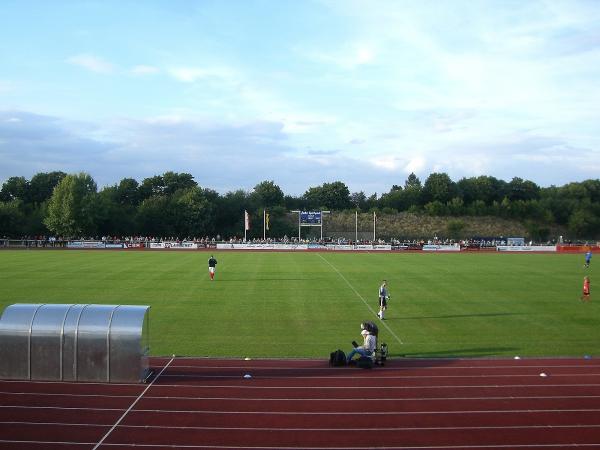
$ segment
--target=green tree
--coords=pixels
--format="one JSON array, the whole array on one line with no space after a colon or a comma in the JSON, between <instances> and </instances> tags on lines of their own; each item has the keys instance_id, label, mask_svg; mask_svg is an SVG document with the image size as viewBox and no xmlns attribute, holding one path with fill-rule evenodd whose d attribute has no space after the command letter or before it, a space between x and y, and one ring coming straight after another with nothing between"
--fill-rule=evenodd
<instances>
[{"instance_id":1,"label":"green tree","mask_svg":"<svg viewBox=\"0 0 600 450\"><path fill-rule=\"evenodd\" d=\"M600 235L600 205L593 206L588 203L587 205L584 203L577 208L571 215L569 219L568 226L569 231L574 237L584 239L595 238Z\"/></svg>"},{"instance_id":2,"label":"green tree","mask_svg":"<svg viewBox=\"0 0 600 450\"><path fill-rule=\"evenodd\" d=\"M169 198L164 195L154 195L143 200L139 206L136 218L137 228L142 235L152 237L171 237L175 235L172 221L173 215L170 206Z\"/></svg>"},{"instance_id":3,"label":"green tree","mask_svg":"<svg viewBox=\"0 0 600 450\"><path fill-rule=\"evenodd\" d=\"M297 210L304 210L308 208L306 200L303 196L299 196L285 195L284 198L284 206L288 211Z\"/></svg>"},{"instance_id":4,"label":"green tree","mask_svg":"<svg viewBox=\"0 0 600 450\"><path fill-rule=\"evenodd\" d=\"M424 202L438 201L444 204L450 201L457 193L456 185L446 173L432 173L425 182L422 193Z\"/></svg>"},{"instance_id":5,"label":"green tree","mask_svg":"<svg viewBox=\"0 0 600 450\"><path fill-rule=\"evenodd\" d=\"M335 210L344 210L352 207L352 203L350 201L350 193L348 188L343 182L338 181L330 183L324 183L322 186L309 188L306 192L304 196L308 204L308 207L313 209L324 208Z\"/></svg>"},{"instance_id":6,"label":"green tree","mask_svg":"<svg viewBox=\"0 0 600 450\"><path fill-rule=\"evenodd\" d=\"M250 198L246 191L240 189L225 194L220 200L218 205L216 223L216 230L220 233L222 237L243 236L244 218L244 210L253 210Z\"/></svg>"},{"instance_id":7,"label":"green tree","mask_svg":"<svg viewBox=\"0 0 600 450\"><path fill-rule=\"evenodd\" d=\"M21 200L13 200L8 202L0 202L0 237L22 237L22 229L25 218L21 210Z\"/></svg>"},{"instance_id":8,"label":"green tree","mask_svg":"<svg viewBox=\"0 0 600 450\"><path fill-rule=\"evenodd\" d=\"M360 211L363 211L367 209L367 198L364 192L360 191L361 192L356 192L351 194L350 199L350 201L354 208Z\"/></svg>"},{"instance_id":9,"label":"green tree","mask_svg":"<svg viewBox=\"0 0 600 450\"><path fill-rule=\"evenodd\" d=\"M49 230L57 235L67 237L77 237L95 234L96 196L96 184L90 175L83 173L65 176L56 187L48 205L48 213L44 221Z\"/></svg>"},{"instance_id":10,"label":"green tree","mask_svg":"<svg viewBox=\"0 0 600 450\"><path fill-rule=\"evenodd\" d=\"M67 174L59 170L54 172L44 173L45 172L38 173L32 177L29 183L29 189L28 202L36 204L40 204L50 199L54 189Z\"/></svg>"},{"instance_id":11,"label":"green tree","mask_svg":"<svg viewBox=\"0 0 600 450\"><path fill-rule=\"evenodd\" d=\"M135 206L139 205L140 199L139 183L135 179L129 178L123 178L119 183L116 190L116 200L122 205Z\"/></svg>"},{"instance_id":12,"label":"green tree","mask_svg":"<svg viewBox=\"0 0 600 450\"><path fill-rule=\"evenodd\" d=\"M0 191L0 201L9 202L13 200L20 200L24 202L28 201L29 182L23 177L11 177L6 180L2 187Z\"/></svg>"},{"instance_id":13,"label":"green tree","mask_svg":"<svg viewBox=\"0 0 600 450\"><path fill-rule=\"evenodd\" d=\"M180 190L193 188L198 186L194 179L193 175L186 173L179 173L168 171L163 174L162 178L164 185L164 193L167 195L171 195Z\"/></svg>"},{"instance_id":14,"label":"green tree","mask_svg":"<svg viewBox=\"0 0 600 450\"><path fill-rule=\"evenodd\" d=\"M530 181L524 180L518 177L514 177L508 184L507 188L508 188L507 196L511 201L518 200L525 200L523 201L538 199L540 195L540 188L534 183Z\"/></svg>"},{"instance_id":15,"label":"green tree","mask_svg":"<svg viewBox=\"0 0 600 450\"><path fill-rule=\"evenodd\" d=\"M444 216L448 214L448 207L440 201L436 200L426 204L424 207L425 213L431 216Z\"/></svg>"},{"instance_id":16,"label":"green tree","mask_svg":"<svg viewBox=\"0 0 600 450\"><path fill-rule=\"evenodd\" d=\"M404 190L413 189L419 191L422 189L421 181L420 180L415 174L411 172L411 173L407 178L405 181Z\"/></svg>"},{"instance_id":17,"label":"green tree","mask_svg":"<svg viewBox=\"0 0 600 450\"><path fill-rule=\"evenodd\" d=\"M209 200L209 195L198 186L194 186L187 189L180 189L172 197L170 209L174 217L173 227L176 235L190 238L211 235L215 232L214 226L215 222L215 205Z\"/></svg>"},{"instance_id":18,"label":"green tree","mask_svg":"<svg viewBox=\"0 0 600 450\"><path fill-rule=\"evenodd\" d=\"M165 192L165 184L162 176L156 174L156 176L145 178L142 182L139 188L140 201L155 196L163 195Z\"/></svg>"},{"instance_id":19,"label":"green tree","mask_svg":"<svg viewBox=\"0 0 600 450\"><path fill-rule=\"evenodd\" d=\"M403 202L403 209L417 209L422 202L422 194L423 188L420 179L412 172L405 181L403 195L402 194Z\"/></svg>"},{"instance_id":20,"label":"green tree","mask_svg":"<svg viewBox=\"0 0 600 450\"><path fill-rule=\"evenodd\" d=\"M503 181L490 176L478 176L480 177L462 178L457 184L457 188L465 203L470 204L476 201L482 201L487 205L491 205L495 201L501 201L506 193L506 183Z\"/></svg>"},{"instance_id":21,"label":"green tree","mask_svg":"<svg viewBox=\"0 0 600 450\"><path fill-rule=\"evenodd\" d=\"M398 186L393 186L389 193L383 194L379 200L379 205L383 208L391 208L397 211L404 211L408 209L413 205L418 203L418 194L412 188L404 189Z\"/></svg>"},{"instance_id":22,"label":"green tree","mask_svg":"<svg viewBox=\"0 0 600 450\"><path fill-rule=\"evenodd\" d=\"M284 194L280 187L272 181L263 181L255 186L251 195L255 204L260 207L267 207L280 206L284 204Z\"/></svg>"}]
</instances>

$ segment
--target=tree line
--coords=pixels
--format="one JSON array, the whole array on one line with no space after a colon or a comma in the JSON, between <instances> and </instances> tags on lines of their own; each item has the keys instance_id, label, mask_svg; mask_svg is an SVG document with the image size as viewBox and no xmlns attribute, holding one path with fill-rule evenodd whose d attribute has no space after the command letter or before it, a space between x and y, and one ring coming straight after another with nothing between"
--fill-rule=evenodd
<instances>
[{"instance_id":1,"label":"tree line","mask_svg":"<svg viewBox=\"0 0 600 450\"><path fill-rule=\"evenodd\" d=\"M222 195L209 188L199 186L190 173L167 172L139 181L125 177L119 183L99 189L93 178L87 173L69 174L56 171L36 174L29 181L24 177L11 177L4 182L0 191L0 236L18 238L25 236L97 237L102 236L211 237L219 235L222 239L243 235L245 209L251 214L254 224L248 233L248 237L262 237L263 208L269 211L269 236L293 235L297 234L297 223L290 214L290 210L376 211L380 214L393 214L405 211L419 215L444 216L493 216L517 220L527 225L532 239L547 240L551 225L558 225L568 230L570 239L594 239L600 237L600 180L594 179L543 188L531 181L515 177L509 182L490 176L463 178L455 182L445 173L431 173L423 183L413 172L402 185L393 185L389 192L367 196L364 192L351 192L343 182L337 181L308 188L302 196L287 195L272 181L261 181L250 191L239 189Z\"/></svg>"}]
</instances>

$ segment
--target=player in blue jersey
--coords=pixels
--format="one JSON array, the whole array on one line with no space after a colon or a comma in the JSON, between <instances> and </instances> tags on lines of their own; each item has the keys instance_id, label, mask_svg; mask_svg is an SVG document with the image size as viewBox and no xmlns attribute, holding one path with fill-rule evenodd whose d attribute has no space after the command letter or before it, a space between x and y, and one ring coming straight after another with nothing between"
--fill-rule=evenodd
<instances>
[{"instance_id":1,"label":"player in blue jersey","mask_svg":"<svg viewBox=\"0 0 600 450\"><path fill-rule=\"evenodd\" d=\"M592 256L592 251L590 250L588 250L585 255L585 262L584 266L585 268L589 268Z\"/></svg>"}]
</instances>

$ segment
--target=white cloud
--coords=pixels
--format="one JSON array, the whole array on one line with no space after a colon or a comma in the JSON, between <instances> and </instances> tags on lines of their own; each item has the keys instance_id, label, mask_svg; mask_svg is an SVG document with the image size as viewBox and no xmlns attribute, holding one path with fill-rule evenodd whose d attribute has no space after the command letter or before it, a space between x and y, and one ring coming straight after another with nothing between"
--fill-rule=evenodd
<instances>
[{"instance_id":1,"label":"white cloud","mask_svg":"<svg viewBox=\"0 0 600 450\"><path fill-rule=\"evenodd\" d=\"M376 167L389 171L394 171L398 169L400 162L396 156L392 155L380 155L371 159L370 162L372 164Z\"/></svg>"},{"instance_id":2,"label":"white cloud","mask_svg":"<svg viewBox=\"0 0 600 450\"><path fill-rule=\"evenodd\" d=\"M136 65L131 69L131 73L134 75L148 75L155 74L160 72L160 69L154 66L146 65Z\"/></svg>"},{"instance_id":3,"label":"white cloud","mask_svg":"<svg viewBox=\"0 0 600 450\"><path fill-rule=\"evenodd\" d=\"M415 156L409 160L407 164L403 167L404 172L409 173L418 173L422 172L426 165L426 161L424 157L420 156Z\"/></svg>"},{"instance_id":4,"label":"white cloud","mask_svg":"<svg viewBox=\"0 0 600 450\"><path fill-rule=\"evenodd\" d=\"M369 42L356 42L344 45L336 49L328 50L300 50L299 52L309 59L321 63L330 64L344 70L352 70L357 68L357 67L375 63L376 62L378 50L374 44Z\"/></svg>"},{"instance_id":5,"label":"white cloud","mask_svg":"<svg viewBox=\"0 0 600 450\"><path fill-rule=\"evenodd\" d=\"M180 82L191 83L206 79L215 79L230 82L235 81L237 78L234 71L226 67L189 67L181 66L179 67L173 67L168 69L168 73L175 79Z\"/></svg>"},{"instance_id":6,"label":"white cloud","mask_svg":"<svg viewBox=\"0 0 600 450\"><path fill-rule=\"evenodd\" d=\"M108 74L113 73L115 69L113 64L97 56L89 54L80 54L71 57L67 59L68 63L78 66L95 73Z\"/></svg>"}]
</instances>

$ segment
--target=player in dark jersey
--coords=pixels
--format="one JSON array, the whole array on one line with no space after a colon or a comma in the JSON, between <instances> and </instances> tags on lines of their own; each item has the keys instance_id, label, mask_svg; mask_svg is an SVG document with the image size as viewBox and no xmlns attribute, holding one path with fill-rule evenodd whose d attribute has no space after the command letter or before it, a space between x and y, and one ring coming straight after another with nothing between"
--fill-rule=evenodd
<instances>
[{"instance_id":1,"label":"player in dark jersey","mask_svg":"<svg viewBox=\"0 0 600 450\"><path fill-rule=\"evenodd\" d=\"M214 280L216 265L217 265L217 261L212 254L208 261L209 275L212 282Z\"/></svg>"}]
</instances>

